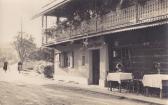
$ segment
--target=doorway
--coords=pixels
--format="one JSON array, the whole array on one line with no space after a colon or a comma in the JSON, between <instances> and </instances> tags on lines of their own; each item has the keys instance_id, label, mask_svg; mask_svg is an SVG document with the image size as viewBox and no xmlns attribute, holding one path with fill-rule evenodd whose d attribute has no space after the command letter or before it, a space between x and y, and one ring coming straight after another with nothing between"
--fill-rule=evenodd
<instances>
[{"instance_id":1,"label":"doorway","mask_svg":"<svg viewBox=\"0 0 168 105\"><path fill-rule=\"evenodd\" d=\"M92 50L92 84L95 85L99 85L100 71L100 50L98 49L94 50Z\"/></svg>"}]
</instances>

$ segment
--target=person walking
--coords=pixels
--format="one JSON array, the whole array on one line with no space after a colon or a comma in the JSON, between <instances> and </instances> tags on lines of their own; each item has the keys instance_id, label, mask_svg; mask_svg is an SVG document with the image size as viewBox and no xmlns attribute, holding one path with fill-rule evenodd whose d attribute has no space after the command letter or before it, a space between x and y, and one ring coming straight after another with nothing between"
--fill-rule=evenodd
<instances>
[{"instance_id":1,"label":"person walking","mask_svg":"<svg viewBox=\"0 0 168 105\"><path fill-rule=\"evenodd\" d=\"M8 62L6 60L4 63L3 70L6 72L8 68Z\"/></svg>"},{"instance_id":2,"label":"person walking","mask_svg":"<svg viewBox=\"0 0 168 105\"><path fill-rule=\"evenodd\" d=\"M22 62L20 60L18 63L18 68L19 74L21 72L22 68Z\"/></svg>"}]
</instances>

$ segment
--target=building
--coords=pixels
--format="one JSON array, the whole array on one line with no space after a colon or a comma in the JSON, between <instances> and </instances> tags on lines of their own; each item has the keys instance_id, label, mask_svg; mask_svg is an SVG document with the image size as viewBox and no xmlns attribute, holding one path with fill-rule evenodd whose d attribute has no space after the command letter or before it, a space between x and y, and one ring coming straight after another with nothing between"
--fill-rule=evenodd
<instances>
[{"instance_id":1,"label":"building","mask_svg":"<svg viewBox=\"0 0 168 105\"><path fill-rule=\"evenodd\" d=\"M63 0L59 2L56 0L43 7L41 12L36 16L42 16L43 40L42 44L46 47L50 47L55 49L54 59L55 77L58 80L63 80L76 82L86 84L93 84L103 86L105 86L106 82L107 72L115 72L116 64L121 63L123 66L123 72L130 72L134 74L135 78L142 78L142 74L153 73L157 73L158 65L161 73L167 73L168 63L168 52L167 47L168 37L167 33L168 13L168 0Z\"/></svg>"}]
</instances>

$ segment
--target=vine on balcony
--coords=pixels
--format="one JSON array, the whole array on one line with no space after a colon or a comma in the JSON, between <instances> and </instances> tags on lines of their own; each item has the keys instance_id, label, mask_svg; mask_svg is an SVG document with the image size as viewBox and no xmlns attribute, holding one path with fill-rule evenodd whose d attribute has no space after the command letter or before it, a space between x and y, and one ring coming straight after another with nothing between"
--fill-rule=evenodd
<instances>
[{"instance_id":1,"label":"vine on balcony","mask_svg":"<svg viewBox=\"0 0 168 105\"><path fill-rule=\"evenodd\" d=\"M116 11L118 7L118 9L123 9L136 4L145 5L145 3L149 0L78 0L73 3L72 3L66 8L70 15L67 16L67 21L64 21L59 24L58 25L58 29L63 28L74 26L72 27L75 29L80 26L83 21L89 22L87 21L94 18L94 19L101 18L99 19L103 20L103 15L107 14L112 11Z\"/></svg>"}]
</instances>

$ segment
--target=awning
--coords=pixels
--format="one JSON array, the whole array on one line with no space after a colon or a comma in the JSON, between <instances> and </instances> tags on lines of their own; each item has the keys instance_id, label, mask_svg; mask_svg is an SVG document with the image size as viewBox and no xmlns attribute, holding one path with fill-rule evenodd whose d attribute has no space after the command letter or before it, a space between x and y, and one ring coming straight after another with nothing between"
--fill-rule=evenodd
<instances>
[{"instance_id":1,"label":"awning","mask_svg":"<svg viewBox=\"0 0 168 105\"><path fill-rule=\"evenodd\" d=\"M49 14L49 13L54 11L62 6L63 6L69 2L73 0L56 0L48 4L43 7L42 8L39 13L38 13L34 16L31 18L33 19L37 18L41 16Z\"/></svg>"}]
</instances>

